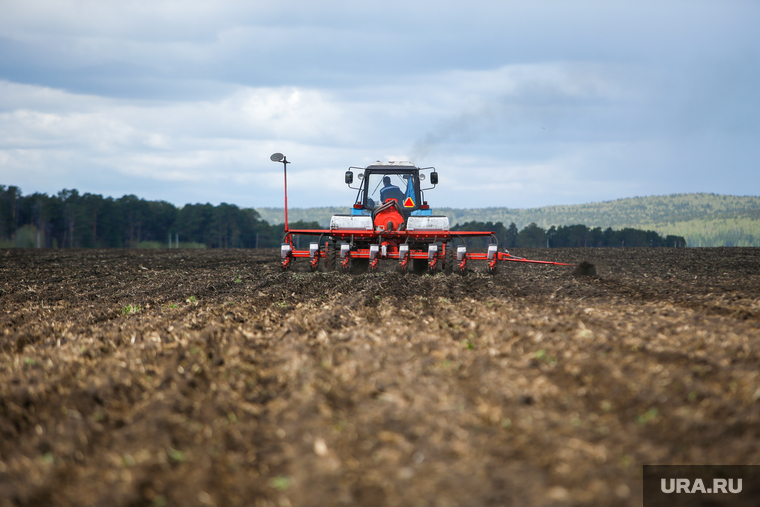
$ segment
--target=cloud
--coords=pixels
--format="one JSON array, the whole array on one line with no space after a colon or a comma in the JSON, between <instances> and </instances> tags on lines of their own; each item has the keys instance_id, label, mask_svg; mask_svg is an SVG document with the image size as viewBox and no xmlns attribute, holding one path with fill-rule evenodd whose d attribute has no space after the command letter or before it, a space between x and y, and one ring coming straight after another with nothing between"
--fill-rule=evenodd
<instances>
[{"instance_id":1,"label":"cloud","mask_svg":"<svg viewBox=\"0 0 760 507\"><path fill-rule=\"evenodd\" d=\"M191 95L194 83L202 89L210 87L209 81L248 86L342 87L391 80L415 74L422 76L446 69L493 69L504 65L563 61L631 64L655 61L678 64L701 53L722 55L735 46L746 43L759 9L750 2L734 2L730 8L711 2L557 2L435 2L386 2L381 5L333 2L327 4L299 1L274 3L233 1L220 2L130 1L111 3L78 0L30 2L7 0L0 26L0 63L5 79L62 87L72 91L127 96L131 88L149 98L151 90L164 100L170 97L170 82L185 88L180 96Z\"/></svg>"},{"instance_id":2,"label":"cloud","mask_svg":"<svg viewBox=\"0 0 760 507\"><path fill-rule=\"evenodd\" d=\"M517 2L388 2L381 4L290 2L128 1L115 3L78 0L7 1L0 19L0 180L28 191L54 192L64 187L117 196L128 193L175 202L231 202L248 206L278 206L281 201L281 172L267 157L276 150L288 154L293 202L300 206L346 204L354 195L341 184L344 168L386 158L403 158L438 166L447 183L436 190L447 206L555 204L694 190L740 193L757 184L760 99L760 36L756 30L760 9L756 2Z\"/></svg>"}]
</instances>

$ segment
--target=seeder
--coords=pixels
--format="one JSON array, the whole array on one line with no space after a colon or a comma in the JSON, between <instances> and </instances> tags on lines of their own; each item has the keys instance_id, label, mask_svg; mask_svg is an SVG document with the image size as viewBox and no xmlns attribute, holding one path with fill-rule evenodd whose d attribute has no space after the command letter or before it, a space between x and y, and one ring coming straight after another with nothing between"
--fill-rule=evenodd
<instances>
[{"instance_id":1,"label":"seeder","mask_svg":"<svg viewBox=\"0 0 760 507\"><path fill-rule=\"evenodd\" d=\"M423 192L433 189L438 183L438 174L434 167L420 168L409 162L377 162L364 168L350 167L345 174L345 184L358 192L350 214L332 216L329 229L288 229L287 213L287 158L279 152L271 156L272 161L283 163L285 182L285 231L281 247L282 269L287 271L295 259L309 259L311 270L318 270L321 263L327 271L338 270L354 273L377 270L380 261L394 261L401 272L434 273L438 271L465 273L469 263L475 261L487 261L489 273L496 273L500 262L515 262L577 267L573 264L527 259L513 256L506 250L500 251L493 231L451 231L448 217L433 215ZM475 237L491 238L485 252L468 252L465 244L454 246L455 240ZM318 237L318 241L310 243L308 251L294 248L293 238L296 234ZM354 186L354 170L358 171L358 184ZM429 183L427 188L421 188L426 179Z\"/></svg>"}]
</instances>

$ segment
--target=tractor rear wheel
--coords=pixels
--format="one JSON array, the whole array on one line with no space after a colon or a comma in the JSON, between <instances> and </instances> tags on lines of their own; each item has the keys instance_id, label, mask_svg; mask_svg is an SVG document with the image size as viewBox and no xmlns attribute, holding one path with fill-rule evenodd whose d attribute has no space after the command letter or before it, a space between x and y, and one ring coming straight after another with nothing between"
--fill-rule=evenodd
<instances>
[{"instance_id":1,"label":"tractor rear wheel","mask_svg":"<svg viewBox=\"0 0 760 507\"><path fill-rule=\"evenodd\" d=\"M325 260L325 271L330 272L334 271L336 269L337 259L337 244L332 241L327 241L325 244L326 251L327 249Z\"/></svg>"},{"instance_id":2,"label":"tractor rear wheel","mask_svg":"<svg viewBox=\"0 0 760 507\"><path fill-rule=\"evenodd\" d=\"M445 250L444 261L444 271L446 275L450 275L454 272L456 260L455 250L453 245L453 241L452 241L444 245Z\"/></svg>"}]
</instances>

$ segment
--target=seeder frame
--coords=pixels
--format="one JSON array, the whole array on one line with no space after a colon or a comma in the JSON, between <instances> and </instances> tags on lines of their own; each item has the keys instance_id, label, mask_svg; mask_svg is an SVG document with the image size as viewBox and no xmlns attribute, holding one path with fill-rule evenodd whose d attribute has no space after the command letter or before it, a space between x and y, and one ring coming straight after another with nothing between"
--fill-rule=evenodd
<instances>
[{"instance_id":1,"label":"seeder frame","mask_svg":"<svg viewBox=\"0 0 760 507\"><path fill-rule=\"evenodd\" d=\"M285 232L281 248L282 269L287 271L295 258L309 258L312 271L319 269L320 259L325 259L325 269L330 271L339 267L344 272L349 272L352 259L363 259L368 261L368 270L375 272L380 260L397 260L400 272L407 272L410 260L427 260L426 270L430 273L435 273L440 265L440 270L450 273L456 271L460 273L466 272L468 261L487 261L489 273L497 273L499 262L516 262L573 267L578 265L574 264L529 259L513 256L507 251L499 251L494 231L428 231L424 232L400 231L388 231L381 233L363 230L348 230L334 231L326 229L294 229ZM486 252L467 252L467 245L460 245L454 250L454 240L475 237L491 237ZM293 244L293 235L319 236L319 241L310 243L308 250L297 250ZM330 265L330 243L336 251L335 258L340 258L340 265Z\"/></svg>"}]
</instances>

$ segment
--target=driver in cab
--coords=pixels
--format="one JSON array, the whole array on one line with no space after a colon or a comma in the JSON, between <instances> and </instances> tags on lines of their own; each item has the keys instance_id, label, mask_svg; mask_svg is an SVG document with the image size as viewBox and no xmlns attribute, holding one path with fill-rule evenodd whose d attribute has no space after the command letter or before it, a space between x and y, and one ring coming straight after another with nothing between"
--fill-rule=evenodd
<instances>
[{"instance_id":1,"label":"driver in cab","mask_svg":"<svg viewBox=\"0 0 760 507\"><path fill-rule=\"evenodd\" d=\"M380 193L381 202L385 203L384 202L388 199L393 198L397 199L400 204L403 200L404 195L398 187L392 184L389 176L383 176L383 182L384 186L381 188Z\"/></svg>"}]
</instances>

